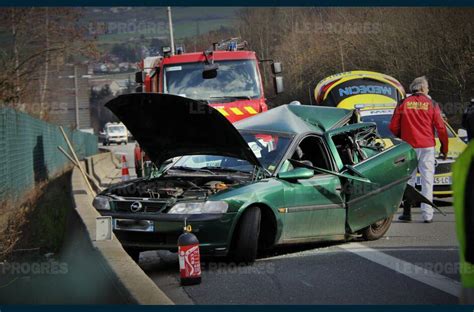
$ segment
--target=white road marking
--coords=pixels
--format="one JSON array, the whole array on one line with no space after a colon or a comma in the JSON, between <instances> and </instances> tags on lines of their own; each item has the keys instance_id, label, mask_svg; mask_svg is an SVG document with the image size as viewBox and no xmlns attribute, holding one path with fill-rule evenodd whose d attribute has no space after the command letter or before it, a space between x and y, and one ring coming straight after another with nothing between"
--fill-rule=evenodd
<instances>
[{"instance_id":1,"label":"white road marking","mask_svg":"<svg viewBox=\"0 0 474 312\"><path fill-rule=\"evenodd\" d=\"M289 251L288 253L280 254L281 255L271 256L267 257L258 259L255 261L269 261L281 259L299 258L309 256L313 256L317 254L331 253L338 252L338 250L334 248L336 247L334 246L330 246L328 247L323 247L306 250L301 251L297 252L292 251L294 252Z\"/></svg>"},{"instance_id":2,"label":"white road marking","mask_svg":"<svg viewBox=\"0 0 474 312\"><path fill-rule=\"evenodd\" d=\"M437 251L441 252L445 251L449 252L453 251L458 252L459 250L458 248L454 247L408 247L402 248L394 247L396 248L390 247L377 247L378 252L379 251L398 251L396 252L403 251Z\"/></svg>"},{"instance_id":3,"label":"white road marking","mask_svg":"<svg viewBox=\"0 0 474 312\"><path fill-rule=\"evenodd\" d=\"M349 243L338 247L355 254L406 276L422 283L457 297L461 294L461 287L460 283L447 277L413 264L389 255L379 251L365 246L359 243Z\"/></svg>"},{"instance_id":4,"label":"white road marking","mask_svg":"<svg viewBox=\"0 0 474 312\"><path fill-rule=\"evenodd\" d=\"M338 251L337 247L340 247L344 245L333 245L335 246L321 247L296 252L292 251L274 256L270 256L263 258L258 259L255 261L269 261L281 259L299 258L309 256L313 256L319 254L339 252ZM452 247L409 247L401 248L381 247L376 250L383 251L395 251L399 252L404 251L430 251L447 252L458 251L458 248Z\"/></svg>"}]
</instances>

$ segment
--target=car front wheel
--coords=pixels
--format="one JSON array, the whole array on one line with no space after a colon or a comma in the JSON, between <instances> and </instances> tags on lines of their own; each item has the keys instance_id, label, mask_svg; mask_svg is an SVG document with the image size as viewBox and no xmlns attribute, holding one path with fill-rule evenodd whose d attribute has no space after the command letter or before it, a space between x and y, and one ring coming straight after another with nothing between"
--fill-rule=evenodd
<instances>
[{"instance_id":1,"label":"car front wheel","mask_svg":"<svg viewBox=\"0 0 474 312\"><path fill-rule=\"evenodd\" d=\"M363 239L370 241L372 240L376 240L384 236L384 235L388 230L392 222L393 216L392 214L392 216L374 223L360 232L362 235Z\"/></svg>"},{"instance_id":2,"label":"car front wheel","mask_svg":"<svg viewBox=\"0 0 474 312\"><path fill-rule=\"evenodd\" d=\"M242 216L240 220L240 224L237 231L235 239L234 259L238 262L243 263L249 263L254 262L257 256L258 246L259 237L260 233L261 211L259 207L254 206L247 209Z\"/></svg>"}]
</instances>

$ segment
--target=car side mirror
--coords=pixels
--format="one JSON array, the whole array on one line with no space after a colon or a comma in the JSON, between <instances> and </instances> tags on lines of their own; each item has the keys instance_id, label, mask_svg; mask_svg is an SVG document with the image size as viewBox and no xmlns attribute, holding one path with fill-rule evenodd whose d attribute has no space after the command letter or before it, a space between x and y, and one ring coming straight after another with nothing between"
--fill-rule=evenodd
<instances>
[{"instance_id":1,"label":"car side mirror","mask_svg":"<svg viewBox=\"0 0 474 312\"><path fill-rule=\"evenodd\" d=\"M285 180L290 180L308 179L313 177L314 175L314 170L312 170L307 168L299 167L301 168L296 168L292 170L280 173L276 176L280 179Z\"/></svg>"},{"instance_id":2,"label":"car side mirror","mask_svg":"<svg viewBox=\"0 0 474 312\"><path fill-rule=\"evenodd\" d=\"M274 77L274 82L275 94L280 94L284 92L284 90L283 77L279 76L275 76L277 77Z\"/></svg>"},{"instance_id":3,"label":"car side mirror","mask_svg":"<svg viewBox=\"0 0 474 312\"><path fill-rule=\"evenodd\" d=\"M272 62L271 68L272 66L272 71L274 75L282 73L282 64L279 62L274 62L273 64Z\"/></svg>"},{"instance_id":4,"label":"car side mirror","mask_svg":"<svg viewBox=\"0 0 474 312\"><path fill-rule=\"evenodd\" d=\"M218 64L216 63L211 63L213 64L209 64L205 65L204 69L202 73L202 78L205 79L213 79L217 76Z\"/></svg>"}]
</instances>

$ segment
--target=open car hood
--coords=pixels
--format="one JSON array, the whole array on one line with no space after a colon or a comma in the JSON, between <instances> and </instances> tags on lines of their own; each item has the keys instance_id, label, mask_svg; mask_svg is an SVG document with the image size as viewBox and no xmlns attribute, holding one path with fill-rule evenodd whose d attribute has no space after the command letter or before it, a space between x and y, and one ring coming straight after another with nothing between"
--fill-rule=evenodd
<instances>
[{"instance_id":1,"label":"open car hood","mask_svg":"<svg viewBox=\"0 0 474 312\"><path fill-rule=\"evenodd\" d=\"M139 143L141 147L154 163L159 166L165 161L173 157L188 155L210 155L229 156L245 160L254 165L261 166L254 153L234 126L220 113L205 102L168 94L148 93L136 93L118 96L104 105L113 112L125 125Z\"/></svg>"}]
</instances>

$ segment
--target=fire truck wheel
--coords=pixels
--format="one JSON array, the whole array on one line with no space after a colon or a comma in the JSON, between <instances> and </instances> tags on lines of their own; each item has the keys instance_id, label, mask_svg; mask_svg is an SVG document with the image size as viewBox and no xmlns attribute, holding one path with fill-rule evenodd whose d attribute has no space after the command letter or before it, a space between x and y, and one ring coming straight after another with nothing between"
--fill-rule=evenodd
<instances>
[{"instance_id":1,"label":"fire truck wheel","mask_svg":"<svg viewBox=\"0 0 474 312\"><path fill-rule=\"evenodd\" d=\"M379 221L374 223L360 232L362 235L363 239L368 241L375 240L376 240L382 237L388 230L392 222L393 216L393 215L388 218Z\"/></svg>"},{"instance_id":2,"label":"fire truck wheel","mask_svg":"<svg viewBox=\"0 0 474 312\"><path fill-rule=\"evenodd\" d=\"M139 260L140 250L132 248L124 248L128 255L137 263L139 263Z\"/></svg>"},{"instance_id":3,"label":"fire truck wheel","mask_svg":"<svg viewBox=\"0 0 474 312\"><path fill-rule=\"evenodd\" d=\"M236 239L235 243L234 258L237 262L244 263L250 263L255 261L257 255L260 230L261 216L261 211L259 207L254 206L247 209L241 217L237 233L235 239Z\"/></svg>"}]
</instances>

